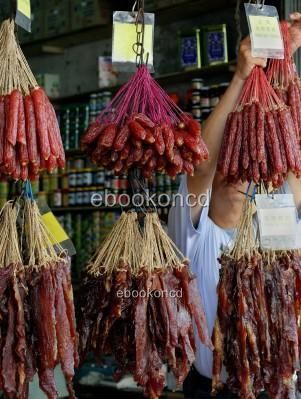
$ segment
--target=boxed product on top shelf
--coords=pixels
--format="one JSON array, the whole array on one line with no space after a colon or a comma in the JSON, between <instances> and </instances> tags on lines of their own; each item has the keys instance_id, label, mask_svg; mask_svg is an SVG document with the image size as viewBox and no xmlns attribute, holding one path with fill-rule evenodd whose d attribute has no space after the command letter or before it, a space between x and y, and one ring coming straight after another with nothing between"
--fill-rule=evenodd
<instances>
[{"instance_id":1,"label":"boxed product on top shelf","mask_svg":"<svg viewBox=\"0 0 301 399\"><path fill-rule=\"evenodd\" d=\"M73 0L70 2L71 20L71 30L78 30L89 27L95 25L109 24L111 22L112 14L112 8L110 0Z\"/></svg>"},{"instance_id":2,"label":"boxed product on top shelf","mask_svg":"<svg viewBox=\"0 0 301 399\"><path fill-rule=\"evenodd\" d=\"M221 24L217 25L212 25L202 26L202 28L195 28L179 32L179 63L181 68L186 69L191 69L200 68L204 66L214 65L222 63L228 62L228 54L227 31L226 24Z\"/></svg>"}]
</instances>

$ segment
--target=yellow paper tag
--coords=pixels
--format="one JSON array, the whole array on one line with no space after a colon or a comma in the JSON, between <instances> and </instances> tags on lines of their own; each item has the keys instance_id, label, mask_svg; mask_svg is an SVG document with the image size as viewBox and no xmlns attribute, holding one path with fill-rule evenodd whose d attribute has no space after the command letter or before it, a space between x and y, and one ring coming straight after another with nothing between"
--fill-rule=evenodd
<instances>
[{"instance_id":1,"label":"yellow paper tag","mask_svg":"<svg viewBox=\"0 0 301 399\"><path fill-rule=\"evenodd\" d=\"M137 37L136 28L135 24L128 23L114 22L114 33L112 55L113 62L124 62L136 63L136 55L133 48L133 44L137 41ZM145 25L144 42L144 61L147 53L148 53L148 63L152 65L153 63L153 27L150 23Z\"/></svg>"},{"instance_id":2,"label":"yellow paper tag","mask_svg":"<svg viewBox=\"0 0 301 399\"><path fill-rule=\"evenodd\" d=\"M31 17L31 5L30 0L18 0L17 3L17 10L21 12L24 15L30 19Z\"/></svg>"},{"instance_id":3,"label":"yellow paper tag","mask_svg":"<svg viewBox=\"0 0 301 399\"><path fill-rule=\"evenodd\" d=\"M70 239L51 211L46 213L41 216L43 220L50 233L51 242L54 245Z\"/></svg>"}]
</instances>

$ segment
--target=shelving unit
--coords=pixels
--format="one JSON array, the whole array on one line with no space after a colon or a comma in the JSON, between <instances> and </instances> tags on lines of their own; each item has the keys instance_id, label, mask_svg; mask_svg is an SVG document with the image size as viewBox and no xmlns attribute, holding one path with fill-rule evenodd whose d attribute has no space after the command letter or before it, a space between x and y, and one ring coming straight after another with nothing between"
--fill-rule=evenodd
<instances>
[{"instance_id":1,"label":"shelving unit","mask_svg":"<svg viewBox=\"0 0 301 399\"><path fill-rule=\"evenodd\" d=\"M234 72L236 64L236 60L228 61L230 62L215 65L207 66L202 67L202 68L186 70L170 73L155 77L158 83L163 86L171 85L187 81L197 77L209 77L217 73L230 73ZM120 86L107 87L95 90L92 92L86 92L64 97L56 98L52 99L52 103L59 105L69 103L77 103L87 99L88 96L93 93L100 93L106 91L110 91L115 92L122 86L118 85Z\"/></svg>"},{"instance_id":2,"label":"shelving unit","mask_svg":"<svg viewBox=\"0 0 301 399\"><path fill-rule=\"evenodd\" d=\"M112 25L102 25L90 27L82 30L70 32L55 37L38 40L31 42L22 44L22 48L26 56L26 57L39 56L45 54L58 54L63 52L66 48L83 44L103 39L107 39L111 37L112 33ZM200 13L207 13L219 9L225 8L235 4L234 0L190 0L179 4L168 7L155 10L147 10L147 11L156 13L156 25L165 25L169 23L191 18Z\"/></svg>"}]
</instances>

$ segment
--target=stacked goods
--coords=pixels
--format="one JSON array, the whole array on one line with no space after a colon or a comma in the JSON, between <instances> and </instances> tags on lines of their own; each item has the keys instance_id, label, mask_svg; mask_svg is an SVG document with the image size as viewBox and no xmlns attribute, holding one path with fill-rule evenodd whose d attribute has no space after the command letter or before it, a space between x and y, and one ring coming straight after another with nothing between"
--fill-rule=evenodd
<instances>
[{"instance_id":1,"label":"stacked goods","mask_svg":"<svg viewBox=\"0 0 301 399\"><path fill-rule=\"evenodd\" d=\"M301 86L299 77L296 72L296 68L290 51L289 30L289 24L285 21L281 21L281 29L283 38L285 55L283 60L270 59L266 74L267 78L274 89L279 98L290 108L296 132L297 132L300 137L301 129L301 97L300 92Z\"/></svg>"},{"instance_id":2,"label":"stacked goods","mask_svg":"<svg viewBox=\"0 0 301 399\"><path fill-rule=\"evenodd\" d=\"M301 315L300 297L301 299L301 257L299 251L260 252L256 247L253 235L252 208L248 202L238 233L235 246L231 252L223 254L220 261L221 265L221 275L218 287L218 313L213 335L213 341L215 345L213 367L213 392L214 396L223 387L220 379L222 364L224 364L228 373L227 385L232 392L242 399L249 398L256 399L262 390L266 391L271 399L281 398L286 399L295 398L295 384L293 380L294 373L300 369L300 327L298 323Z\"/></svg>"},{"instance_id":3,"label":"stacked goods","mask_svg":"<svg viewBox=\"0 0 301 399\"><path fill-rule=\"evenodd\" d=\"M297 176L301 175L301 155L298 136L289 108L281 101L267 80L263 70L259 67L255 67L246 82L241 95L233 112L228 116L217 170L231 182L236 183L240 181L253 181L257 184L261 179L266 183L271 182L275 188L282 185L289 171L293 172Z\"/></svg>"},{"instance_id":4,"label":"stacked goods","mask_svg":"<svg viewBox=\"0 0 301 399\"><path fill-rule=\"evenodd\" d=\"M164 231L156 213L149 213L145 216L143 234L140 229L136 212L124 213L87 268L80 292L80 355L82 360L90 350L99 358L106 353L113 353L118 363L117 378L121 377L127 371L133 373L136 382L143 387L146 396L153 399L158 398L163 390L165 381L163 370L164 364L168 364L173 371L178 384L182 383L188 373L195 358L195 345L192 322L193 319L201 341L209 347L212 347L207 331L205 317L199 297L195 278L190 274L187 263Z\"/></svg>"},{"instance_id":5,"label":"stacked goods","mask_svg":"<svg viewBox=\"0 0 301 399\"><path fill-rule=\"evenodd\" d=\"M165 173L173 177L180 173L186 173L193 175L194 167L204 160L208 159L208 152L206 146L201 137L200 125L188 115L183 113L151 76L146 66L141 66L129 82L121 88L112 101L89 127L82 139L82 148L85 149L95 164L114 170L116 174L123 174L133 167L142 169L144 177L149 178L157 171Z\"/></svg>"},{"instance_id":6,"label":"stacked goods","mask_svg":"<svg viewBox=\"0 0 301 399\"><path fill-rule=\"evenodd\" d=\"M0 216L1 235L0 260L1 288L0 349L1 355L0 372L1 389L9 399L28 398L28 384L38 372L40 387L45 393L48 399L57 399L57 394L54 381L54 368L60 363L65 375L70 399L75 399L72 384L72 380L74 373L74 367L77 363L77 336L75 328L75 320L72 289L70 279L70 267L69 260L64 256L58 257L54 249L48 232L42 222L36 203L25 199L25 204L8 202L4 207ZM17 224L18 209L20 205L24 206L23 213L20 218L21 225ZM19 250L22 248L23 261ZM22 231L21 238L17 232Z\"/></svg>"},{"instance_id":7,"label":"stacked goods","mask_svg":"<svg viewBox=\"0 0 301 399\"><path fill-rule=\"evenodd\" d=\"M26 250L26 278L28 286L28 295L27 299L30 315L30 320L28 336L29 340L32 344L32 364L38 373L40 386L49 399L57 399L57 394L54 377L54 369L59 363L65 376L70 399L76 398L72 387L72 379L74 375L74 369L78 364L78 357L77 350L78 338L75 325L75 317L70 272L70 259L63 254L62 247L60 250L61 256L57 255L52 242L53 238L44 224L36 202L29 200L25 200L23 217L25 228L24 242Z\"/></svg>"},{"instance_id":8,"label":"stacked goods","mask_svg":"<svg viewBox=\"0 0 301 399\"><path fill-rule=\"evenodd\" d=\"M10 177L16 180L21 179L37 180L40 171L45 170L51 172L57 167L63 168L65 164L65 156L58 124L55 112L45 93L38 85L16 39L14 31L15 26L14 21L7 20L2 23L0 30L0 144L0 174L2 178Z\"/></svg>"}]
</instances>

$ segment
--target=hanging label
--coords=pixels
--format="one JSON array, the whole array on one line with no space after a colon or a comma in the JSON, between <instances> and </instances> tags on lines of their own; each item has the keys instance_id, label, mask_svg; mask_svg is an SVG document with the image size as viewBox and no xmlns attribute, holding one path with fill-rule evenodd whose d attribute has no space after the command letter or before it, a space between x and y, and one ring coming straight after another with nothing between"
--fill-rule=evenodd
<instances>
[{"instance_id":1,"label":"hanging label","mask_svg":"<svg viewBox=\"0 0 301 399\"><path fill-rule=\"evenodd\" d=\"M138 51L141 49L137 46L137 31L142 33L142 25L140 24L136 25L137 13L119 11L113 12L113 31L112 54L112 62L115 64L127 64L131 64L136 65L136 55L135 50ZM154 32L154 14L150 13L144 13L144 52L143 56L144 62L148 64L151 70L153 67L153 54ZM142 41L142 34L140 34L141 39Z\"/></svg>"},{"instance_id":2,"label":"hanging label","mask_svg":"<svg viewBox=\"0 0 301 399\"><path fill-rule=\"evenodd\" d=\"M61 225L48 206L45 202L41 203L39 201L39 207L42 217L44 223L50 233L50 239L55 248L59 244L63 249L67 250L70 257L76 254L76 250L73 243Z\"/></svg>"},{"instance_id":3,"label":"hanging label","mask_svg":"<svg viewBox=\"0 0 301 399\"><path fill-rule=\"evenodd\" d=\"M271 58L280 59L284 59L284 46L279 23L279 16L276 8L277 7L257 4L245 3L245 9L249 27L251 40L252 54L253 57Z\"/></svg>"},{"instance_id":4,"label":"hanging label","mask_svg":"<svg viewBox=\"0 0 301 399\"><path fill-rule=\"evenodd\" d=\"M29 32L31 32L31 5L30 0L17 0L16 6L16 16L15 20L18 25L24 29Z\"/></svg>"},{"instance_id":5,"label":"hanging label","mask_svg":"<svg viewBox=\"0 0 301 399\"><path fill-rule=\"evenodd\" d=\"M272 196L264 195L256 195L255 197L259 227L261 248L265 249L282 250L288 250L301 248L301 230L298 224L298 219L297 212L292 194L276 194Z\"/></svg>"}]
</instances>

